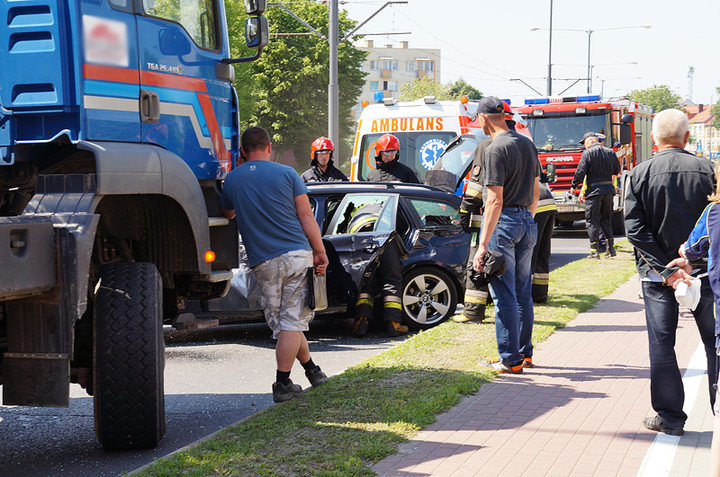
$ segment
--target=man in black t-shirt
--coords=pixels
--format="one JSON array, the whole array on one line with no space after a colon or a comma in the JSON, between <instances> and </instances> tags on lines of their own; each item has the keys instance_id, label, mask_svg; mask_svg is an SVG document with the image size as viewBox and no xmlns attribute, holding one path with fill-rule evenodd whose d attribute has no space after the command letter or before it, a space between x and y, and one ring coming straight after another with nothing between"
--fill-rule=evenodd
<instances>
[{"instance_id":1,"label":"man in black t-shirt","mask_svg":"<svg viewBox=\"0 0 720 477\"><path fill-rule=\"evenodd\" d=\"M492 142L485 151L485 183L487 194L482 229L473 264L476 271L483 272L485 254L490 250L502 253L508 266L504 274L490 278L490 290L495 305L495 321L498 351L500 356L499 362L481 362L482 365L503 373L521 374L524 367L532 367L532 332L534 316L531 288L531 264L533 248L537 238L537 226L533 219L539 197L539 162L534 144L527 138L509 129L505 121L502 102L494 97L485 97L478 105L479 122L485 134L492 136Z\"/></svg>"}]
</instances>

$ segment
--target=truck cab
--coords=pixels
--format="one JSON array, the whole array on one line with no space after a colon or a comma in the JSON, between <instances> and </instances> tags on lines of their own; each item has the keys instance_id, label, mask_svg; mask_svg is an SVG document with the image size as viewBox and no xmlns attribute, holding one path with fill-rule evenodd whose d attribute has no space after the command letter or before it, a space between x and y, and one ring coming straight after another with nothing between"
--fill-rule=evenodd
<instances>
[{"instance_id":1,"label":"truck cab","mask_svg":"<svg viewBox=\"0 0 720 477\"><path fill-rule=\"evenodd\" d=\"M0 264L0 376L3 404L34 406L69 406L69 383L78 383L94 397L97 437L106 450L156 446L165 431L163 379L164 355L162 324L177 316L187 300L223 296L238 262L236 225L219 215L219 194L222 179L235 162L238 151L238 121L233 62L254 60L267 42L267 20L262 16L265 0L246 0L246 41L259 52L256 56L231 59L223 1L181 2L174 0L28 0L0 3L0 71Z\"/></svg>"}]
</instances>

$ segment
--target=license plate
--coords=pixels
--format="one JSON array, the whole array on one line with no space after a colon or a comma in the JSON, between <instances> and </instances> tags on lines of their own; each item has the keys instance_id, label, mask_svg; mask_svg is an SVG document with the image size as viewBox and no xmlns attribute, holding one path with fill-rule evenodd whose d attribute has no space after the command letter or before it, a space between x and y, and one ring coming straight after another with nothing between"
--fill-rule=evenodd
<instances>
[{"instance_id":1,"label":"license plate","mask_svg":"<svg viewBox=\"0 0 720 477\"><path fill-rule=\"evenodd\" d=\"M558 205L558 212L562 213L567 212L571 212L582 211L582 209L578 207L571 205Z\"/></svg>"}]
</instances>

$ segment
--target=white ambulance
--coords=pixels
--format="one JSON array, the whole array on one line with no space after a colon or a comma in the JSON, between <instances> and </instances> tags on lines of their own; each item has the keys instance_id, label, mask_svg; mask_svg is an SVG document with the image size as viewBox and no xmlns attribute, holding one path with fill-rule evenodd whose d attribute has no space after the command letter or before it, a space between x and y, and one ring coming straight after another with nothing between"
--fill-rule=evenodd
<instances>
[{"instance_id":1,"label":"white ambulance","mask_svg":"<svg viewBox=\"0 0 720 477\"><path fill-rule=\"evenodd\" d=\"M477 103L471 102L464 96L461 100L445 101L437 101L433 95L422 99L406 102L398 102L391 98L386 98L381 102L364 107L358 123L352 158L351 181L366 181L368 172L375 168L375 145L379 137L387 133L395 135L400 143L400 162L410 167L416 174L421 183L424 181L426 172L432 169L442 153L453 138L469 131L469 124L476 115Z\"/></svg>"}]
</instances>

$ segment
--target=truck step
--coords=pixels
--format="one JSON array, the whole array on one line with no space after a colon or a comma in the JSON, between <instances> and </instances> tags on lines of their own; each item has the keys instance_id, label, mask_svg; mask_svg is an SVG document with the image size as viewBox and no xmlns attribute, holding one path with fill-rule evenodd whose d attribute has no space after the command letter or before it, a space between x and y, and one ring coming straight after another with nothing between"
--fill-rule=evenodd
<instances>
[{"instance_id":1,"label":"truck step","mask_svg":"<svg viewBox=\"0 0 720 477\"><path fill-rule=\"evenodd\" d=\"M195 330L217 326L219 325L219 319L215 318L202 319L197 317L192 313L182 313L175 318L172 322L172 326L178 330Z\"/></svg>"},{"instance_id":2,"label":"truck step","mask_svg":"<svg viewBox=\"0 0 720 477\"><path fill-rule=\"evenodd\" d=\"M225 226L229 224L229 220L227 218L223 217L210 217L208 218L209 226L212 227Z\"/></svg>"}]
</instances>

